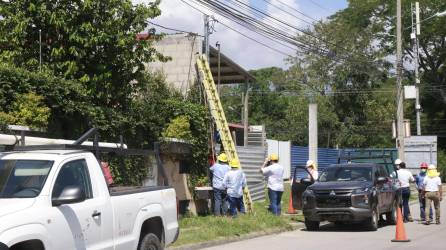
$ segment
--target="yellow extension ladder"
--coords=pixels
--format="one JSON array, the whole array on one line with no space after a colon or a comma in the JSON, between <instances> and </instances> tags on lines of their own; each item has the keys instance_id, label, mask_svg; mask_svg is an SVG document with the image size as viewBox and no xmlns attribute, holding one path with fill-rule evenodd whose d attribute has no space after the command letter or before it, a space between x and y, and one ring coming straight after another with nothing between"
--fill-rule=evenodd
<instances>
[{"instance_id":1,"label":"yellow extension ladder","mask_svg":"<svg viewBox=\"0 0 446 250\"><path fill-rule=\"evenodd\" d=\"M215 83L213 79L209 64L205 55L200 55L197 60L197 65L199 77L201 81L204 88L209 106L210 111L218 130L224 150L230 160L235 159L239 160L235 145L229 129L229 127L225 115L217 90ZM248 187L246 186L243 191L243 199L246 211L253 212L252 199Z\"/></svg>"}]
</instances>

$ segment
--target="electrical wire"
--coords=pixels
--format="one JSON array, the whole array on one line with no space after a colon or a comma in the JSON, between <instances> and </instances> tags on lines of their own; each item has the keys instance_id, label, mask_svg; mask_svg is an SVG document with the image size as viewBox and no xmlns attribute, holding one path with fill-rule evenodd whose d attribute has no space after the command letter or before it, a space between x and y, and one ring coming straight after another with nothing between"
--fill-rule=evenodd
<instances>
[{"instance_id":1,"label":"electrical wire","mask_svg":"<svg viewBox=\"0 0 446 250\"><path fill-rule=\"evenodd\" d=\"M202 37L204 36L193 32L181 30L173 28L167 27L156 23L150 22L152 21L148 21L146 22L154 26L159 27L163 29L164 29L177 32L182 33L192 34L198 36Z\"/></svg>"}]
</instances>

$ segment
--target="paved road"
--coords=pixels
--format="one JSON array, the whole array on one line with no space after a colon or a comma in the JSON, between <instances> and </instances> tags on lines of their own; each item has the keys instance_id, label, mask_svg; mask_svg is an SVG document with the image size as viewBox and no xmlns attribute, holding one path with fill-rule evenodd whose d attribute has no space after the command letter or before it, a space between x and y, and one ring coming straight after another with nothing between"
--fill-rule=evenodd
<instances>
[{"instance_id":1,"label":"paved road","mask_svg":"<svg viewBox=\"0 0 446 250\"><path fill-rule=\"evenodd\" d=\"M321 227L321 231L317 232L308 232L302 229L294 231L247 240L214 247L205 250L248 250L252 249L257 250L288 250L303 249L316 250L320 249L325 250L331 249L356 250L407 249L446 250L446 198L442 203L442 214L441 225L432 224L428 226L414 222L405 224L406 233L411 242L407 243L392 243L391 241L395 236L395 226L383 226L379 228L377 232L369 232L355 226L336 226L333 224L328 224ZM411 211L415 218L418 219L419 210L418 205L412 205Z\"/></svg>"}]
</instances>

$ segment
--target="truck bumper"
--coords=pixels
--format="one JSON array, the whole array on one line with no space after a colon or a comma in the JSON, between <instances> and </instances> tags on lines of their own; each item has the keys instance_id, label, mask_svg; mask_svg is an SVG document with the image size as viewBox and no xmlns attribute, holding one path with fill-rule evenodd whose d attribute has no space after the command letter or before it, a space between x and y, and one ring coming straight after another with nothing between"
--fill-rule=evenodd
<instances>
[{"instance_id":1,"label":"truck bumper","mask_svg":"<svg viewBox=\"0 0 446 250\"><path fill-rule=\"evenodd\" d=\"M9 250L9 247L6 245L0 242L0 250Z\"/></svg>"},{"instance_id":2,"label":"truck bumper","mask_svg":"<svg viewBox=\"0 0 446 250\"><path fill-rule=\"evenodd\" d=\"M372 216L372 210L368 208L360 208L351 207L347 208L320 208L304 209L303 213L306 219L313 221L330 221L332 222L337 221L341 221L360 222L366 220Z\"/></svg>"}]
</instances>

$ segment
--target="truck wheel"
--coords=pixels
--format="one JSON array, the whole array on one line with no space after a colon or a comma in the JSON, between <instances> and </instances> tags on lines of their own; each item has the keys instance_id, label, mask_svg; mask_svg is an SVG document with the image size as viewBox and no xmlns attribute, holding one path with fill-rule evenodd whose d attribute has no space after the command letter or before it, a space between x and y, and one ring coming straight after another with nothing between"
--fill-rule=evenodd
<instances>
[{"instance_id":1,"label":"truck wheel","mask_svg":"<svg viewBox=\"0 0 446 250\"><path fill-rule=\"evenodd\" d=\"M310 231L315 231L319 230L320 224L320 222L318 221L311 221L307 219L305 219L305 225L307 230Z\"/></svg>"},{"instance_id":2,"label":"truck wheel","mask_svg":"<svg viewBox=\"0 0 446 250\"><path fill-rule=\"evenodd\" d=\"M139 245L138 250L161 250L164 248L162 248L160 240L155 234L151 233L147 233L141 240Z\"/></svg>"},{"instance_id":3,"label":"truck wheel","mask_svg":"<svg viewBox=\"0 0 446 250\"><path fill-rule=\"evenodd\" d=\"M387 213L386 214L386 220L388 224L392 225L396 225L397 217L397 201L394 201L394 203L392 205L391 211Z\"/></svg>"},{"instance_id":4,"label":"truck wheel","mask_svg":"<svg viewBox=\"0 0 446 250\"><path fill-rule=\"evenodd\" d=\"M369 230L372 231L377 231L378 227L379 219L379 213L377 208L374 208L372 212L372 217L369 219L368 220L367 225Z\"/></svg>"}]
</instances>

